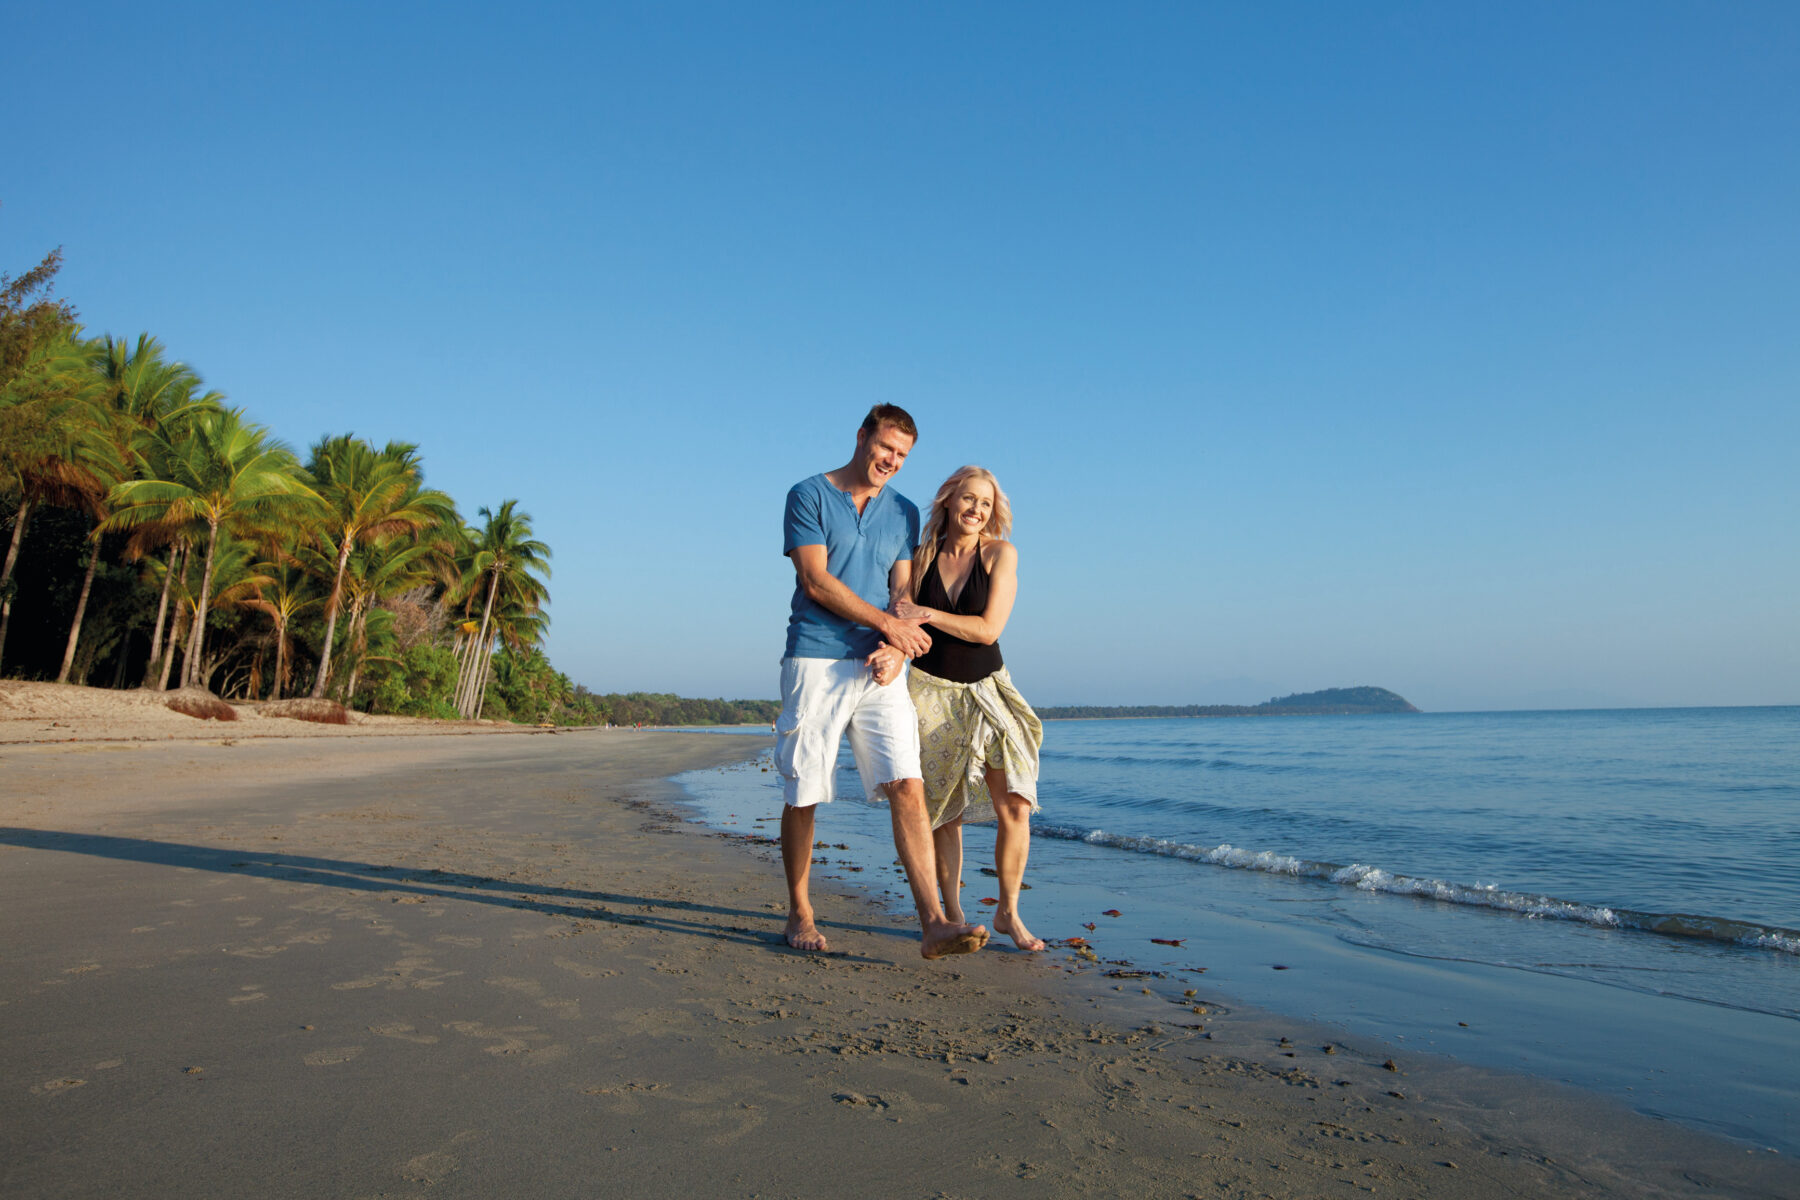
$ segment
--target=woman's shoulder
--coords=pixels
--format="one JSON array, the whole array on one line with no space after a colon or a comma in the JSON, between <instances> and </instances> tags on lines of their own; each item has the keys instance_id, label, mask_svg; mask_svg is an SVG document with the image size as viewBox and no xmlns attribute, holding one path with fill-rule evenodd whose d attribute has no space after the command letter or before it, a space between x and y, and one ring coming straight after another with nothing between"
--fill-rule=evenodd
<instances>
[{"instance_id":1,"label":"woman's shoulder","mask_svg":"<svg viewBox=\"0 0 1800 1200\"><path fill-rule=\"evenodd\" d=\"M981 548L982 562L989 572L1003 566L1016 566L1018 555L1016 546L1010 541L995 539L983 544Z\"/></svg>"}]
</instances>

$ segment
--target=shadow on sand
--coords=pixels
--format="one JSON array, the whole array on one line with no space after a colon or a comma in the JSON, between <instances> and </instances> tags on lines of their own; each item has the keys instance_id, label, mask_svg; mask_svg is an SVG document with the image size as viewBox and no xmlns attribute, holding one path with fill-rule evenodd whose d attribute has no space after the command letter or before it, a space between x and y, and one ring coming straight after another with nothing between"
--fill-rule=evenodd
<instances>
[{"instance_id":1,"label":"shadow on sand","mask_svg":"<svg viewBox=\"0 0 1800 1200\"><path fill-rule=\"evenodd\" d=\"M216 847L124 837L0 826L0 845L61 852L152 865L338 888L361 893L406 895L519 909L557 917L649 928L671 933L729 941L806 957L812 954L787 947L771 913L694 902L546 885L511 879L284 853ZM917 934L890 926L821 921L820 926L911 940ZM760 928L694 919L702 916L759 922ZM882 961L832 950L827 956L854 962Z\"/></svg>"}]
</instances>

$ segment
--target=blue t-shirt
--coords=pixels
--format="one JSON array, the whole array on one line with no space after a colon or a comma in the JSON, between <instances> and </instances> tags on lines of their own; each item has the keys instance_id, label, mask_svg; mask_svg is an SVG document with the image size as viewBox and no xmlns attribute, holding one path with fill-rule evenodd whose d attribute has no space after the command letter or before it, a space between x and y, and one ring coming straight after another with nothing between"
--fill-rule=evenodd
<instances>
[{"instance_id":1,"label":"blue t-shirt","mask_svg":"<svg viewBox=\"0 0 1800 1200\"><path fill-rule=\"evenodd\" d=\"M795 485L787 494L783 531L783 554L790 555L798 546L825 545L829 572L877 610L885 610L889 601L889 574L896 561L911 561L920 533L920 512L914 503L887 486L870 498L860 515L852 498L820 473ZM786 642L786 657L832 658L863 658L875 650L881 638L875 629L846 620L809 599L796 581Z\"/></svg>"}]
</instances>

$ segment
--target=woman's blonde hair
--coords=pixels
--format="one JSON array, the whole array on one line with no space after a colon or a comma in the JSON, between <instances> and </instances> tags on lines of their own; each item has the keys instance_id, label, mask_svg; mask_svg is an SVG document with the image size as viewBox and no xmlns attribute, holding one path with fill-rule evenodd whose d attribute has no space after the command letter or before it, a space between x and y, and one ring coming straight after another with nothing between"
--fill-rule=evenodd
<instances>
[{"instance_id":1,"label":"woman's blonde hair","mask_svg":"<svg viewBox=\"0 0 1800 1200\"><path fill-rule=\"evenodd\" d=\"M982 541L1007 540L1012 524L1012 513L1009 501L993 473L977 465L965 465L950 475L938 489L921 533L921 543L915 555L911 584L912 597L916 600L930 567L941 547L947 528L949 503L972 478L983 479L994 491L994 504L988 520L978 536Z\"/></svg>"}]
</instances>

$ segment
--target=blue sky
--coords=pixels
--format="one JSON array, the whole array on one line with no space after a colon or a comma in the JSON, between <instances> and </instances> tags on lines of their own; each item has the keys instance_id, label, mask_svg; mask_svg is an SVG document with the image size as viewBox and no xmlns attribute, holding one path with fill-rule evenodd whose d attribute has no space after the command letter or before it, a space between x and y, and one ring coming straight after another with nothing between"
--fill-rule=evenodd
<instances>
[{"instance_id":1,"label":"blue sky","mask_svg":"<svg viewBox=\"0 0 1800 1200\"><path fill-rule=\"evenodd\" d=\"M517 496L555 552L551 658L591 688L772 697L792 576L777 531L786 486L845 461L869 404L904 404L923 435L897 486L921 501L962 462L987 464L1013 496L1023 587L1004 646L1019 685L1039 703L1240 703L1329 685L1387 685L1427 708L1800 703L1800 6L1632 4L752 5L462 6L14 5L0 21L0 55L15 108L0 169L0 267L16 272L63 245L62 288L92 332L151 333L299 450L328 431L421 442L431 480L473 510Z\"/></svg>"}]
</instances>

